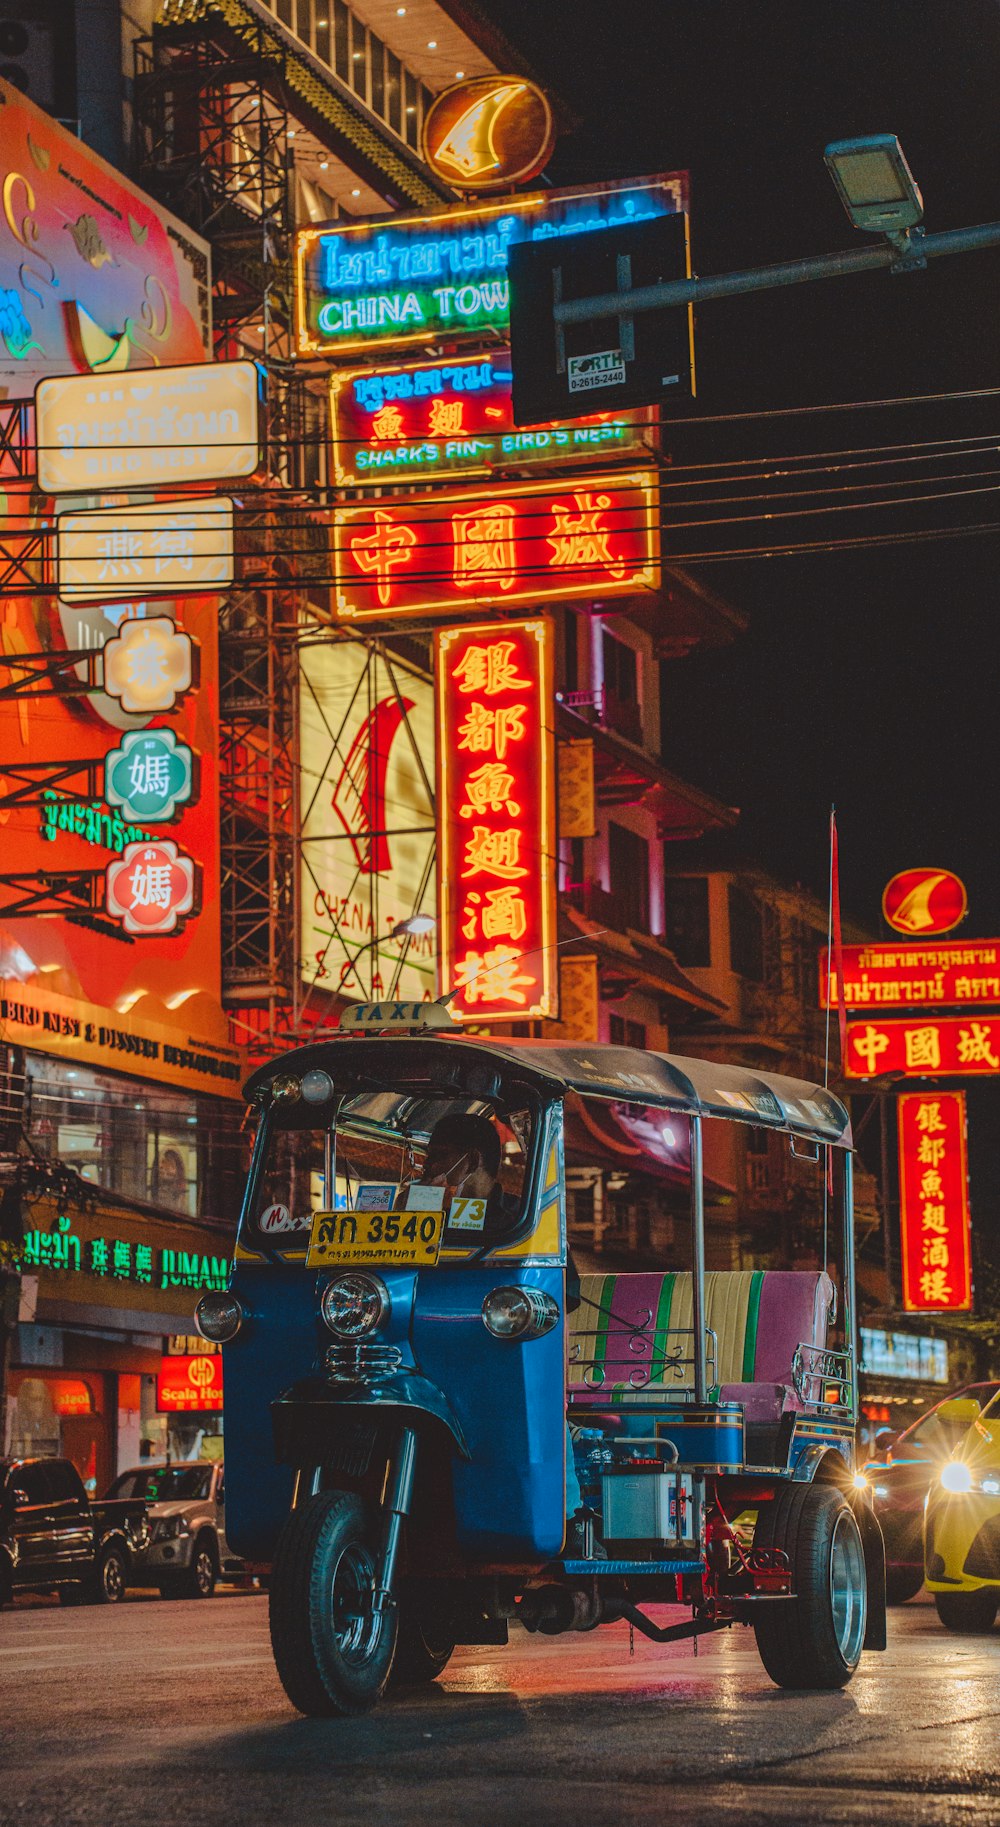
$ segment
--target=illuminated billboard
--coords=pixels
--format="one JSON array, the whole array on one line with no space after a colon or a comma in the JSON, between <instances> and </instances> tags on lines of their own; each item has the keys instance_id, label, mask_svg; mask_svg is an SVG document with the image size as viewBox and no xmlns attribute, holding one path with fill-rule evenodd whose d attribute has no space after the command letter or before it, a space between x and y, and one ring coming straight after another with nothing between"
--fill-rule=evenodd
<instances>
[{"instance_id":1,"label":"illuminated billboard","mask_svg":"<svg viewBox=\"0 0 1000 1827\"><path fill-rule=\"evenodd\" d=\"M169 501L60 514L57 519L56 548L57 591L63 602L112 600L229 587L234 576L233 503L227 498L191 502Z\"/></svg>"},{"instance_id":2,"label":"illuminated billboard","mask_svg":"<svg viewBox=\"0 0 1000 1827\"><path fill-rule=\"evenodd\" d=\"M352 487L393 482L479 475L501 468L537 467L635 457L651 448L655 437L651 410L593 415L575 422L523 430L512 424L510 352L502 349L480 354L336 371L330 379L330 417L334 476L337 486Z\"/></svg>"},{"instance_id":3,"label":"illuminated billboard","mask_svg":"<svg viewBox=\"0 0 1000 1827\"><path fill-rule=\"evenodd\" d=\"M676 172L638 180L527 194L411 216L394 216L361 223L344 222L300 230L296 242L296 323L299 355L340 355L505 332L509 320L508 248L517 242L635 223L688 209L686 174Z\"/></svg>"},{"instance_id":4,"label":"illuminated billboard","mask_svg":"<svg viewBox=\"0 0 1000 1827\"><path fill-rule=\"evenodd\" d=\"M654 471L619 471L573 479L558 487L552 481L481 487L333 509L332 530L337 615L342 619L392 621L426 612L454 615L461 606L510 605L556 598L619 595L656 589L660 583L658 478Z\"/></svg>"},{"instance_id":5,"label":"illuminated billboard","mask_svg":"<svg viewBox=\"0 0 1000 1827\"><path fill-rule=\"evenodd\" d=\"M127 369L203 360L211 351L211 278L209 245L6 81L0 78L0 114L3 124L3 180L0 216L0 376L7 398L29 398L38 379L55 374L97 371L109 379Z\"/></svg>"},{"instance_id":6,"label":"illuminated billboard","mask_svg":"<svg viewBox=\"0 0 1000 1827\"><path fill-rule=\"evenodd\" d=\"M847 1009L873 1012L899 1012L910 1006L1000 1006L1000 941L980 940L939 944L893 943L843 947L844 1002ZM828 1006L828 964L826 951L820 954L820 1006ZM832 1006L837 1006L838 994L835 972L832 978Z\"/></svg>"},{"instance_id":7,"label":"illuminated billboard","mask_svg":"<svg viewBox=\"0 0 1000 1827\"><path fill-rule=\"evenodd\" d=\"M914 937L928 937L950 931L964 919L967 909L967 895L964 883L952 872L923 869L905 870L894 875L886 886L882 899L883 918L895 929Z\"/></svg>"},{"instance_id":8,"label":"illuminated billboard","mask_svg":"<svg viewBox=\"0 0 1000 1827\"><path fill-rule=\"evenodd\" d=\"M435 742L433 688L429 678L392 655L353 639L321 636L300 645L299 740L301 795L301 973L304 981L353 999L388 997L417 1001L435 996L436 927L434 781ZM396 939L393 932L405 920L420 928Z\"/></svg>"},{"instance_id":9,"label":"illuminated billboard","mask_svg":"<svg viewBox=\"0 0 1000 1827\"><path fill-rule=\"evenodd\" d=\"M435 636L435 665L438 716L439 898L441 937L441 991L454 990L448 1008L457 1021L521 1020L556 1015L554 755L551 623L539 620L447 628Z\"/></svg>"},{"instance_id":10,"label":"illuminated billboard","mask_svg":"<svg viewBox=\"0 0 1000 1827\"><path fill-rule=\"evenodd\" d=\"M886 1021L849 1020L847 1027L846 1075L857 1078L889 1073L918 1077L940 1074L949 1077L1000 1073L1000 1016L935 1016L931 1011L908 1020L896 1018Z\"/></svg>"},{"instance_id":11,"label":"illuminated billboard","mask_svg":"<svg viewBox=\"0 0 1000 1827\"><path fill-rule=\"evenodd\" d=\"M487 76L462 81L438 95L425 117L422 140L424 158L436 175L460 191L479 193L504 190L537 176L547 163L556 140L553 114L545 93L534 84L518 77Z\"/></svg>"},{"instance_id":12,"label":"illuminated billboard","mask_svg":"<svg viewBox=\"0 0 1000 1827\"><path fill-rule=\"evenodd\" d=\"M59 377L41 381L35 393L39 487L50 494L120 487L153 487L252 476L259 463L259 410L261 372L253 361L238 361L166 367L111 376Z\"/></svg>"},{"instance_id":13,"label":"illuminated billboard","mask_svg":"<svg viewBox=\"0 0 1000 1827\"><path fill-rule=\"evenodd\" d=\"M903 1305L907 1311L968 1311L972 1304L971 1238L968 1193L965 1093L935 1091L929 1094L903 1094L898 1098L900 1207L902 1248Z\"/></svg>"}]
</instances>

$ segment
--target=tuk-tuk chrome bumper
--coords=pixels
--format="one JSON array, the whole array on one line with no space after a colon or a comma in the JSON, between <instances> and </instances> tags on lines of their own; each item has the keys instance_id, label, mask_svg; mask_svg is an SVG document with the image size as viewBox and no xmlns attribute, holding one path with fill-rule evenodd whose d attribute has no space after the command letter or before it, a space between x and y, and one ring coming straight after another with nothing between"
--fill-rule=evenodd
<instances>
[{"instance_id":1,"label":"tuk-tuk chrome bumper","mask_svg":"<svg viewBox=\"0 0 1000 1827\"><path fill-rule=\"evenodd\" d=\"M316 1462L337 1449L345 1418L362 1410L373 1423L383 1414L386 1419L407 1420L418 1428L422 1419L446 1429L462 1458L471 1458L462 1428L442 1392L427 1378L407 1370L372 1383L335 1381L313 1375L294 1384L270 1405L276 1458L281 1463L297 1466Z\"/></svg>"}]
</instances>

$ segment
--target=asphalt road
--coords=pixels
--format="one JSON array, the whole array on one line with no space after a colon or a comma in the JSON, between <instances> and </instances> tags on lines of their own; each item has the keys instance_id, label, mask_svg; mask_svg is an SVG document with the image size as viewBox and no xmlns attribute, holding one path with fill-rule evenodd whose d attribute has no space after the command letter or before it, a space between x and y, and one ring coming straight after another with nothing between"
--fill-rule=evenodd
<instances>
[{"instance_id":1,"label":"asphalt road","mask_svg":"<svg viewBox=\"0 0 1000 1827\"><path fill-rule=\"evenodd\" d=\"M948 1637L924 1600L891 1613L889 1653L867 1656L848 1690L832 1695L781 1694L765 1677L747 1630L705 1640L696 1659L686 1643L662 1649L637 1638L632 1657L626 1625L545 1641L514 1631L509 1649L459 1650L438 1684L401 1693L364 1721L304 1721L288 1707L269 1658L266 1597L229 1593L207 1602L167 1602L140 1594L114 1609L63 1609L47 1601L23 1602L0 1617L0 1827L253 1827L274 1821L304 1827L436 1827L473 1822L475 1827L633 1827L633 1823L874 1823L991 1823L1000 1821L1000 1626L986 1639Z\"/></svg>"}]
</instances>

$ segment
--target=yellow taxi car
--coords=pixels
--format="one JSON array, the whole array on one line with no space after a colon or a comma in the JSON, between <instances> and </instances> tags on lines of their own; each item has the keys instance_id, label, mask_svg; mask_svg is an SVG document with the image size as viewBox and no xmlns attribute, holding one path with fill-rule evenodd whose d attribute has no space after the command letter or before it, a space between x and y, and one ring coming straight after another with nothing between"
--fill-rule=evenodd
<instances>
[{"instance_id":1,"label":"yellow taxi car","mask_svg":"<svg viewBox=\"0 0 1000 1827\"><path fill-rule=\"evenodd\" d=\"M933 1595L940 1620L947 1629L968 1634L991 1630L1000 1606L1000 1393L981 1409L974 1398L954 1398L946 1405L949 1419L968 1421L968 1430L953 1457L944 1464L927 1494L924 1530L925 1583Z\"/></svg>"}]
</instances>

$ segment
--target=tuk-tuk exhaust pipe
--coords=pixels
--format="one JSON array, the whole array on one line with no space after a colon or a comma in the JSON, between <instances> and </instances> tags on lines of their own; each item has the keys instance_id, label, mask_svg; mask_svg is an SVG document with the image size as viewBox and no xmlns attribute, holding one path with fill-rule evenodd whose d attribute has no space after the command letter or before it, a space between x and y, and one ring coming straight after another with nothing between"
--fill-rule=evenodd
<instances>
[{"instance_id":1,"label":"tuk-tuk exhaust pipe","mask_svg":"<svg viewBox=\"0 0 1000 1827\"><path fill-rule=\"evenodd\" d=\"M417 1430L404 1425L399 1431L394 1452L387 1469L386 1486L382 1502L385 1519L385 1527L379 1564L374 1605L377 1612L384 1612L395 1603L392 1588L401 1537L403 1520L410 1512L416 1463Z\"/></svg>"}]
</instances>

